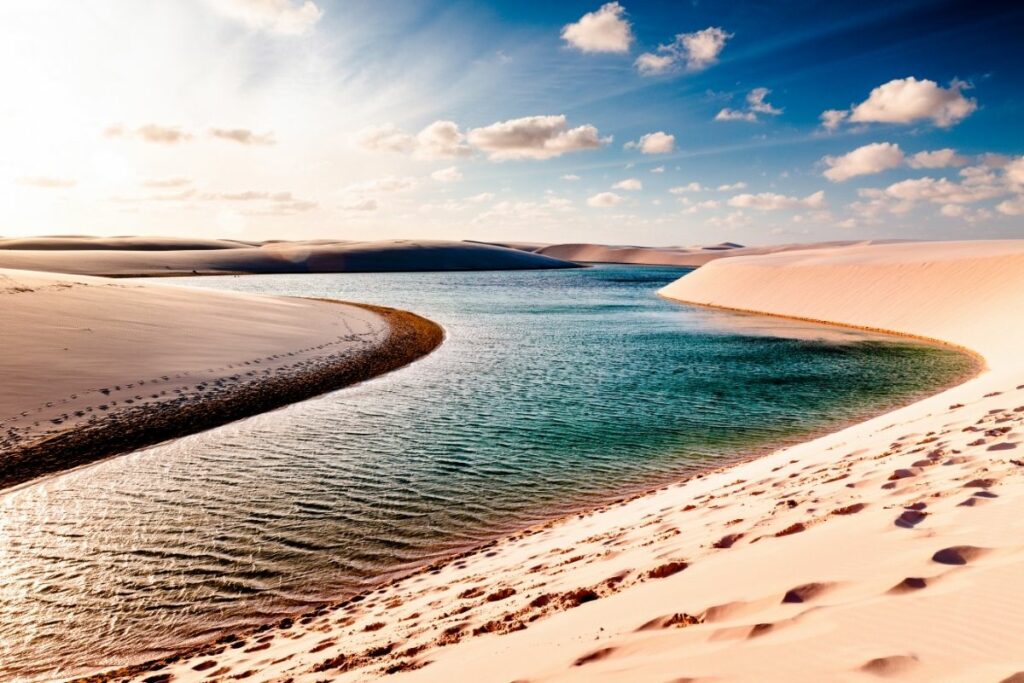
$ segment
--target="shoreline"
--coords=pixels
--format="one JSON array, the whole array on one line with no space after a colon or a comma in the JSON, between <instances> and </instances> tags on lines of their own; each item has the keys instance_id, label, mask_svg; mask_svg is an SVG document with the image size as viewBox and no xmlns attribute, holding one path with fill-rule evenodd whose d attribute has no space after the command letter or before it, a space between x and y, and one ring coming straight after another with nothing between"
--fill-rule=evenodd
<instances>
[{"instance_id":1,"label":"shoreline","mask_svg":"<svg viewBox=\"0 0 1024 683\"><path fill-rule=\"evenodd\" d=\"M380 316L388 327L387 339L369 353L350 357L345 352L319 357L314 367L284 367L284 376L235 381L209 390L193 400L182 399L155 405L124 408L106 414L105 419L39 438L22 447L16 445L4 453L0 466L0 489L5 490L22 485L40 477L64 471L266 412L337 390L402 367L428 354L443 342L444 332L440 326L416 314L391 308L326 299L306 299L356 307Z\"/></svg>"},{"instance_id":2,"label":"shoreline","mask_svg":"<svg viewBox=\"0 0 1024 683\"><path fill-rule=\"evenodd\" d=\"M671 480L654 485L641 487L605 502L539 519L527 525L500 531L490 540L455 550L415 568L383 575L382 579L360 591L323 602L302 611L249 628L224 631L221 635L167 656L65 679L69 683L106 683L110 681L126 681L184 660L207 656L224 651L225 647L278 629L287 630L304 620L326 615L364 601L376 594L419 577L433 574L462 560L479 555L504 543L516 541L576 520L608 512L639 500L683 486L706 477L723 474L757 461L771 454L841 432L848 428L873 420L933 398L976 379L985 373L984 358L975 352L939 341L881 330L870 330L847 325L780 316L766 316L817 323L824 326L869 331L962 352L978 361L969 372L942 387L924 392L908 400L886 408L868 411L862 416L796 437L758 447L752 451L735 454L726 462L686 474L674 475ZM760 315L756 312L727 309L733 312Z\"/></svg>"},{"instance_id":3,"label":"shoreline","mask_svg":"<svg viewBox=\"0 0 1024 683\"><path fill-rule=\"evenodd\" d=\"M1024 560L1024 515L1024 360L1017 356L1014 312L1024 296L1024 243L903 245L720 261L677 282L673 298L737 309L748 301L774 315L836 321L964 346L987 360L982 372L956 386L846 428L592 511L534 526L341 603L242 637L227 637L205 649L144 670L108 672L95 680L135 676L152 680L198 680L231 676L256 680L374 680L389 673L404 681L475 681L495 678L546 681L635 680L764 680L765 675L796 681L843 680L882 675L908 680L999 681L1024 671L1024 608L1013 608ZM990 625L983 639L971 637L979 619ZM970 604L971 619L950 619Z\"/></svg>"}]
</instances>

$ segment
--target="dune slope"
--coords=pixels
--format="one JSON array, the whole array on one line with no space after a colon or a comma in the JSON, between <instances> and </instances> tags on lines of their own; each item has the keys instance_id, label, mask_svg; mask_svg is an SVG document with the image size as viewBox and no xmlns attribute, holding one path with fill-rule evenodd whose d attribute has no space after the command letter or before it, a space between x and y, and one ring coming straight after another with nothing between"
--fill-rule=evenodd
<instances>
[{"instance_id":1,"label":"dune slope","mask_svg":"<svg viewBox=\"0 0 1024 683\"><path fill-rule=\"evenodd\" d=\"M327 391L409 362L440 343L440 328L412 314L329 302L232 294L163 285L143 285L103 279L0 269L0 302L5 318L0 330L0 374L5 384L0 395L0 488L29 478L216 425Z\"/></svg>"},{"instance_id":2,"label":"dune slope","mask_svg":"<svg viewBox=\"0 0 1024 683\"><path fill-rule=\"evenodd\" d=\"M1019 589L1024 560L1024 362L1015 351L1024 326L1017 312L1024 309L1024 242L880 245L720 260L666 287L662 294L686 301L884 329L966 345L986 358L989 367L974 379L923 401L830 435L590 513L543 525L392 583L380 590L237 639L228 639L185 657L110 673L110 677L169 676L172 681L238 676L247 680L430 681L868 681L883 678L919 681L1011 681L1024 670L1024 599Z\"/></svg>"},{"instance_id":3,"label":"dune slope","mask_svg":"<svg viewBox=\"0 0 1024 683\"><path fill-rule=\"evenodd\" d=\"M434 271L541 269L578 267L573 263L542 255L492 245L464 242L394 240L370 242L321 241L301 242L275 241L254 245L218 240L188 242L166 238L70 238L49 240L36 238L28 241L12 241L6 248L0 240L0 268L6 268L101 276L165 276L199 274Z\"/></svg>"}]
</instances>

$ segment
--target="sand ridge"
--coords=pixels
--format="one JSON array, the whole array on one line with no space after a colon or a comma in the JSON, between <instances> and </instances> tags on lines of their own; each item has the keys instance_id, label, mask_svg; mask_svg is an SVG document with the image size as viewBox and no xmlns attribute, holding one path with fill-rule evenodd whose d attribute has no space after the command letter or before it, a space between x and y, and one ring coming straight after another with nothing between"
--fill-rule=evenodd
<instances>
[{"instance_id":1,"label":"sand ridge","mask_svg":"<svg viewBox=\"0 0 1024 683\"><path fill-rule=\"evenodd\" d=\"M84 277L8 270L0 272L0 300L6 321L0 332L0 377L4 377L4 390L0 397L0 487L213 426L328 391L408 363L438 345L443 333L436 325L404 312L330 302L245 295L163 285L146 285Z\"/></svg>"},{"instance_id":2,"label":"sand ridge","mask_svg":"<svg viewBox=\"0 0 1024 683\"><path fill-rule=\"evenodd\" d=\"M223 680L322 681L408 680L413 681L867 681L882 678L921 681L1011 681L1024 673L1024 606L1018 584L1024 565L1024 363L1016 352L1024 293L1024 243L1008 241L962 244L877 245L721 260L665 288L664 295L700 303L902 332L968 346L987 358L989 369L970 381L905 408L747 463L702 475L638 498L533 528L354 598L240 637L230 637L189 655L109 673L107 677L159 681Z\"/></svg>"}]
</instances>

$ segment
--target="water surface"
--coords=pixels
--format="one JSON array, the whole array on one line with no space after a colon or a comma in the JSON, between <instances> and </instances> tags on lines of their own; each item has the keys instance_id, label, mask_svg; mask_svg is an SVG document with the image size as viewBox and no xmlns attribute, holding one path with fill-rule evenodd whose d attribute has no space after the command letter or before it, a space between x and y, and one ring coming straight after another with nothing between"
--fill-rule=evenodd
<instances>
[{"instance_id":1,"label":"water surface","mask_svg":"<svg viewBox=\"0 0 1024 683\"><path fill-rule=\"evenodd\" d=\"M421 362L362 385L0 494L0 678L46 678L152 658L220 632L254 625L364 588L373 582L550 516L585 508L865 416L943 386L972 369L971 359L951 351L888 337L688 307L656 297L656 290L686 272L672 267L603 266L581 270L486 273L280 275L181 279L176 285L356 300L414 310L444 325L448 336L444 345Z\"/></svg>"}]
</instances>

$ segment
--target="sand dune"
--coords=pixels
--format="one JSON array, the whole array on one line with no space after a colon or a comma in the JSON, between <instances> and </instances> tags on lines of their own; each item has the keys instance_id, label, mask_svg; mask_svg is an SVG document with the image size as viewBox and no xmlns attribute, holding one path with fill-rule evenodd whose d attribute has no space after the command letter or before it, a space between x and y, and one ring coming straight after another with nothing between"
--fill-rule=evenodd
<instances>
[{"instance_id":1,"label":"sand dune","mask_svg":"<svg viewBox=\"0 0 1024 683\"><path fill-rule=\"evenodd\" d=\"M255 245L220 240L188 241L159 238L32 238L22 240L0 241L0 268L106 276L166 276L191 274L427 271L450 270L508 270L576 267L571 263L546 256L492 245L464 242L393 240L372 242L319 241L299 242L273 241Z\"/></svg>"},{"instance_id":2,"label":"sand dune","mask_svg":"<svg viewBox=\"0 0 1024 683\"><path fill-rule=\"evenodd\" d=\"M120 675L151 680L323 680L474 681L866 681L881 678L920 681L1012 681L1024 677L1024 539L1024 355L1019 352L1024 326L1024 241L859 246L720 260L665 288L663 295L697 303L795 316L929 337L972 348L989 364L979 376L928 399L836 433L603 509L534 528L344 602L239 638L225 640L187 657L119 671Z\"/></svg>"},{"instance_id":3,"label":"sand dune","mask_svg":"<svg viewBox=\"0 0 1024 683\"><path fill-rule=\"evenodd\" d=\"M716 245L691 247L663 247L617 246L584 243L576 244L560 244L535 247L529 250L536 253L570 261L589 263L610 263L698 267L717 259L788 251L872 244L872 241L842 241L821 243L777 245L765 247L746 247L735 243L725 242Z\"/></svg>"},{"instance_id":4,"label":"sand dune","mask_svg":"<svg viewBox=\"0 0 1024 683\"><path fill-rule=\"evenodd\" d=\"M335 303L222 293L164 285L144 285L93 278L8 270L0 272L0 300L4 317L0 332L0 376L5 382L0 397L0 488L32 477L222 423L333 389L411 361L440 342L440 329L412 315ZM407 329L421 320L423 329Z\"/></svg>"}]
</instances>

